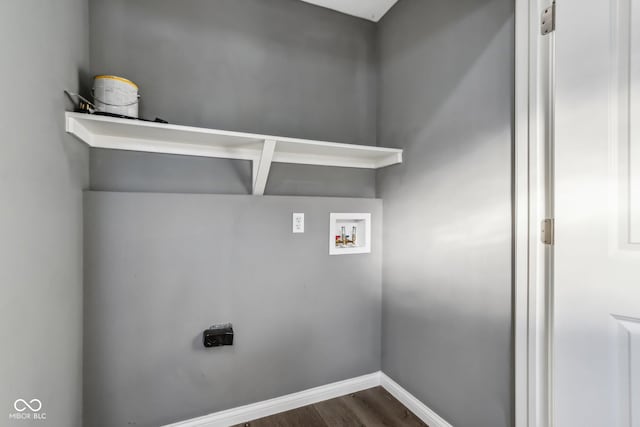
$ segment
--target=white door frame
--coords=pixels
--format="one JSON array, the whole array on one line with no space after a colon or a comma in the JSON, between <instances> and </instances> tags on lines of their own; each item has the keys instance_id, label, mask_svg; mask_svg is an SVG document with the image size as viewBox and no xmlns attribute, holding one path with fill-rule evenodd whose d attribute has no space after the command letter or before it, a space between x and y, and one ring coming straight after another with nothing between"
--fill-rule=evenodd
<instances>
[{"instance_id":1,"label":"white door frame","mask_svg":"<svg viewBox=\"0 0 640 427\"><path fill-rule=\"evenodd\" d=\"M514 272L513 305L514 324L515 427L551 427L552 400L551 395L551 330L552 322L550 274L552 266L552 248L542 243L540 237L540 225L542 220L552 214L551 182L552 174L549 161L553 121L551 67L553 35L543 37L540 33L540 18L542 10L551 4L553 0L515 0L515 126L514 173L514 259L513 264Z\"/></svg>"}]
</instances>

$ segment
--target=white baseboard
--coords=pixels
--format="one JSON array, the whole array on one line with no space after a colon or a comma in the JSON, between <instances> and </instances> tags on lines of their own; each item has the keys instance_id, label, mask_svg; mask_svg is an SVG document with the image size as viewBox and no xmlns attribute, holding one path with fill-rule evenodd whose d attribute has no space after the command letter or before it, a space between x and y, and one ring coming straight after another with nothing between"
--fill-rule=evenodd
<instances>
[{"instance_id":1,"label":"white baseboard","mask_svg":"<svg viewBox=\"0 0 640 427\"><path fill-rule=\"evenodd\" d=\"M165 426L166 427L226 427L246 422L308 405L370 388L380 385L380 372L370 374L318 387L260 402L218 412L212 414Z\"/></svg>"},{"instance_id":2,"label":"white baseboard","mask_svg":"<svg viewBox=\"0 0 640 427\"><path fill-rule=\"evenodd\" d=\"M402 387L392 379L382 372L380 372L380 385L418 417L430 427L454 427Z\"/></svg>"},{"instance_id":3,"label":"white baseboard","mask_svg":"<svg viewBox=\"0 0 640 427\"><path fill-rule=\"evenodd\" d=\"M350 379L333 383L268 400L214 413L204 416L168 425L163 427L227 427L272 415L370 388L380 386L384 388L430 427L453 427L447 422L381 371Z\"/></svg>"}]
</instances>

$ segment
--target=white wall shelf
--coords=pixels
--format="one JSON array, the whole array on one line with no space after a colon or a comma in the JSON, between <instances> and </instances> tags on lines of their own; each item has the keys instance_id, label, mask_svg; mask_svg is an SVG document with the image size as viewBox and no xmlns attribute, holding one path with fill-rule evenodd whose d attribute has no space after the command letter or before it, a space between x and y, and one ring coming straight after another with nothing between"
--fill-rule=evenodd
<instances>
[{"instance_id":1,"label":"white wall shelf","mask_svg":"<svg viewBox=\"0 0 640 427\"><path fill-rule=\"evenodd\" d=\"M202 128L116 118L78 113L66 112L66 131L72 134L92 147L100 148L208 157L249 160L253 162L253 195L263 195L272 162L373 169L380 168L402 162L402 150L372 146L336 143Z\"/></svg>"}]
</instances>

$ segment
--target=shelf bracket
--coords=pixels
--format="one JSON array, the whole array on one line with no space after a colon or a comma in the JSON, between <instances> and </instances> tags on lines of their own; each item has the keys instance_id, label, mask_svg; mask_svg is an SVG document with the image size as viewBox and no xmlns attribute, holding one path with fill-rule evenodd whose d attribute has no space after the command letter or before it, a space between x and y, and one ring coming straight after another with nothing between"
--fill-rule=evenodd
<instances>
[{"instance_id":1,"label":"shelf bracket","mask_svg":"<svg viewBox=\"0 0 640 427\"><path fill-rule=\"evenodd\" d=\"M276 144L276 140L265 140L264 143L261 156L259 159L253 161L253 195L264 195L265 188L275 149Z\"/></svg>"}]
</instances>

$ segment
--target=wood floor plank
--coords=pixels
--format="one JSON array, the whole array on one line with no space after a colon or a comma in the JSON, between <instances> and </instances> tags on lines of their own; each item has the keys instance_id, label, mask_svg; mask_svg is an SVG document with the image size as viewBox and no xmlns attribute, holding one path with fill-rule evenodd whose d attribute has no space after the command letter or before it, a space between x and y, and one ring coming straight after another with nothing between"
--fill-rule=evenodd
<instances>
[{"instance_id":1,"label":"wood floor plank","mask_svg":"<svg viewBox=\"0 0 640 427\"><path fill-rule=\"evenodd\" d=\"M321 402L235 426L233 427L429 427L385 390L381 386Z\"/></svg>"},{"instance_id":2,"label":"wood floor plank","mask_svg":"<svg viewBox=\"0 0 640 427\"><path fill-rule=\"evenodd\" d=\"M343 400L345 397L340 397L318 403L313 405L328 427L347 427L345 426L362 427L366 425L359 418L346 404Z\"/></svg>"},{"instance_id":3,"label":"wood floor plank","mask_svg":"<svg viewBox=\"0 0 640 427\"><path fill-rule=\"evenodd\" d=\"M427 425L418 418L393 397L380 387L377 387L356 393L345 398L345 402L350 408L366 426L379 427L424 427Z\"/></svg>"},{"instance_id":4,"label":"wood floor plank","mask_svg":"<svg viewBox=\"0 0 640 427\"><path fill-rule=\"evenodd\" d=\"M312 405L309 405L293 410L241 424L235 427L320 427L327 427L327 425Z\"/></svg>"},{"instance_id":5,"label":"wood floor plank","mask_svg":"<svg viewBox=\"0 0 640 427\"><path fill-rule=\"evenodd\" d=\"M413 427L429 427L421 420L399 401L386 390L382 387L377 387L366 391L370 392L374 402L379 404L380 407L384 407L393 418L402 421L402 426Z\"/></svg>"}]
</instances>

